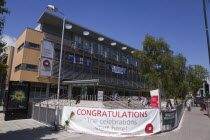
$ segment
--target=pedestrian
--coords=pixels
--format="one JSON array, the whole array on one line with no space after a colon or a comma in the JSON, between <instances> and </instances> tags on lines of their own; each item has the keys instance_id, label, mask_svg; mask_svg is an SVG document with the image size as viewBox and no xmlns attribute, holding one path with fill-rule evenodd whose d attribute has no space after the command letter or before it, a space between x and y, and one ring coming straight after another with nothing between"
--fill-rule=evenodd
<instances>
[{"instance_id":1,"label":"pedestrian","mask_svg":"<svg viewBox=\"0 0 210 140\"><path fill-rule=\"evenodd\" d=\"M130 106L131 101L131 97L130 97L126 100L128 100L128 106Z\"/></svg>"},{"instance_id":2,"label":"pedestrian","mask_svg":"<svg viewBox=\"0 0 210 140\"><path fill-rule=\"evenodd\" d=\"M188 111L191 111L191 100L189 99L188 98L187 103L186 101Z\"/></svg>"},{"instance_id":3,"label":"pedestrian","mask_svg":"<svg viewBox=\"0 0 210 140\"><path fill-rule=\"evenodd\" d=\"M200 104L201 110L202 111L206 111L206 107L205 100L202 100Z\"/></svg>"},{"instance_id":4,"label":"pedestrian","mask_svg":"<svg viewBox=\"0 0 210 140\"><path fill-rule=\"evenodd\" d=\"M197 102L196 98L195 100L194 98L194 103L196 106L197 107L198 107Z\"/></svg>"},{"instance_id":5,"label":"pedestrian","mask_svg":"<svg viewBox=\"0 0 210 140\"><path fill-rule=\"evenodd\" d=\"M145 107L146 103L145 99L143 99L142 103L142 107Z\"/></svg>"},{"instance_id":6,"label":"pedestrian","mask_svg":"<svg viewBox=\"0 0 210 140\"><path fill-rule=\"evenodd\" d=\"M80 96L77 96L76 100L76 104L79 104L80 102Z\"/></svg>"}]
</instances>

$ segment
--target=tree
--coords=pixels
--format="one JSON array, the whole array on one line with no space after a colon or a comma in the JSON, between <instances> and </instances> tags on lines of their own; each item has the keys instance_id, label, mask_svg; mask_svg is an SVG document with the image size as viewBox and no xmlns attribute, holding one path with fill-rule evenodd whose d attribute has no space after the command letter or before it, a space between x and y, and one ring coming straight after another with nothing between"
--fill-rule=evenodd
<instances>
[{"instance_id":1,"label":"tree","mask_svg":"<svg viewBox=\"0 0 210 140\"><path fill-rule=\"evenodd\" d=\"M137 51L133 54L140 59L141 63L139 66L140 76L146 80L147 85L149 85L153 88L161 88L163 84L163 79L165 75L166 71L170 65L172 58L173 50L172 52L169 48L169 46L162 38L156 39L152 36L148 35L146 35L145 39L142 44L143 44L143 50L141 51Z\"/></svg>"},{"instance_id":2,"label":"tree","mask_svg":"<svg viewBox=\"0 0 210 140\"><path fill-rule=\"evenodd\" d=\"M198 90L203 87L203 79L209 75L209 72L207 71L208 70L199 65L189 65L187 68L187 80L189 85L189 89L191 93L195 96Z\"/></svg>"},{"instance_id":3,"label":"tree","mask_svg":"<svg viewBox=\"0 0 210 140\"><path fill-rule=\"evenodd\" d=\"M0 19L0 38L1 36L0 43L0 54L1 54L5 51L6 47L4 46L6 46L6 42L3 40L2 39L2 32L4 27L5 21L5 16L3 15L8 14L10 14L10 10L9 12L8 8L5 7L6 3L6 1L4 0L0 0L0 14L4 16L1 16ZM3 61L0 61L0 71L5 71L7 67L6 65L1 62Z\"/></svg>"},{"instance_id":4,"label":"tree","mask_svg":"<svg viewBox=\"0 0 210 140\"><path fill-rule=\"evenodd\" d=\"M145 79L146 83L151 87L149 88L158 88L162 90L163 91L166 98L172 97L176 99L177 98L184 98L185 96L188 92L188 84L186 80L186 59L182 54L174 55L168 44L165 42L163 38L156 39L152 36L148 35L146 35L145 39L143 42L143 50L141 51L137 51L133 54L140 59L139 72L140 76Z\"/></svg>"},{"instance_id":5,"label":"tree","mask_svg":"<svg viewBox=\"0 0 210 140\"><path fill-rule=\"evenodd\" d=\"M186 59L182 54L178 54L178 55L173 56L173 61L172 59L171 64L168 70L167 71L164 81L165 81L163 87L163 88L165 92L165 96L168 97L172 97L176 99L179 98L184 99L186 95L188 92L188 84L186 80Z\"/></svg>"}]
</instances>

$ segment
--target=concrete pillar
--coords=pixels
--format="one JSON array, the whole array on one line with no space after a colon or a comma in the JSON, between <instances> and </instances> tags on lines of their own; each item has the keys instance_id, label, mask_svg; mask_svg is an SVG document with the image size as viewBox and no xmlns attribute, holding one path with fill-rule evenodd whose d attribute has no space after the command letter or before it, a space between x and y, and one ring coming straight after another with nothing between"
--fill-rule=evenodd
<instances>
[{"instance_id":1,"label":"concrete pillar","mask_svg":"<svg viewBox=\"0 0 210 140\"><path fill-rule=\"evenodd\" d=\"M68 87L68 94L67 92L68 96L68 99L71 99L72 95L72 84L69 84Z\"/></svg>"},{"instance_id":2,"label":"concrete pillar","mask_svg":"<svg viewBox=\"0 0 210 140\"><path fill-rule=\"evenodd\" d=\"M49 98L50 86L50 84L48 82L46 85L46 98Z\"/></svg>"}]
</instances>

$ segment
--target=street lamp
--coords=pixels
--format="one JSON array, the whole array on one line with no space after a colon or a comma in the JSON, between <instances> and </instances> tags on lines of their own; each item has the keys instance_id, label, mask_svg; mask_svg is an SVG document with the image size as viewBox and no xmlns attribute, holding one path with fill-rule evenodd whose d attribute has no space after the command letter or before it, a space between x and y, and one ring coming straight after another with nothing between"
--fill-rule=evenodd
<instances>
[{"instance_id":1,"label":"street lamp","mask_svg":"<svg viewBox=\"0 0 210 140\"><path fill-rule=\"evenodd\" d=\"M209 62L209 66L210 64L210 42L209 38L208 25L207 17L206 10L206 4L205 0L203 0L203 8L204 16L205 26L206 34L207 44L208 50ZM208 115L210 118L209 109L209 105L208 100L209 100L207 96L207 105Z\"/></svg>"},{"instance_id":2,"label":"street lamp","mask_svg":"<svg viewBox=\"0 0 210 140\"><path fill-rule=\"evenodd\" d=\"M64 16L63 19L62 35L61 44L60 56L59 67L58 83L57 98L57 100L55 114L55 120L54 124L55 126L55 130L58 131L59 129L58 124L59 120L58 122L59 110L59 103L60 87L61 75L62 61L63 45L64 36L65 26L65 17L63 13L58 10L58 8L56 8L56 7L52 5L48 5L47 8L49 10L55 12L57 12L63 15ZM72 25L67 25L66 27L67 29L71 29L72 27Z\"/></svg>"}]
</instances>

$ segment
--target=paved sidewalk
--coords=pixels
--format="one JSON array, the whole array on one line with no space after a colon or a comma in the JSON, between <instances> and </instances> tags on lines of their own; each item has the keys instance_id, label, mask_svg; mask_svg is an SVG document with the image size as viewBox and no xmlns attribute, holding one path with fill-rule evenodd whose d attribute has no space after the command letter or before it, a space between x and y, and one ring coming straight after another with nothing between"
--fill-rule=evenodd
<instances>
[{"instance_id":1,"label":"paved sidewalk","mask_svg":"<svg viewBox=\"0 0 210 140\"><path fill-rule=\"evenodd\" d=\"M15 139L28 140L37 140L41 139L54 140L114 140L126 139L133 140L183 140L187 139L194 140L210 140L210 118L207 117L205 112L200 111L200 108L192 108L192 112L185 111L184 117L180 127L172 131L165 133L150 136L142 137L119 138L105 137L83 134L74 133L70 133L65 131L61 131L57 133L53 132L50 127L38 122L31 119L19 120L7 121L3 121L3 113L0 113L0 140L11 140Z\"/></svg>"}]
</instances>

